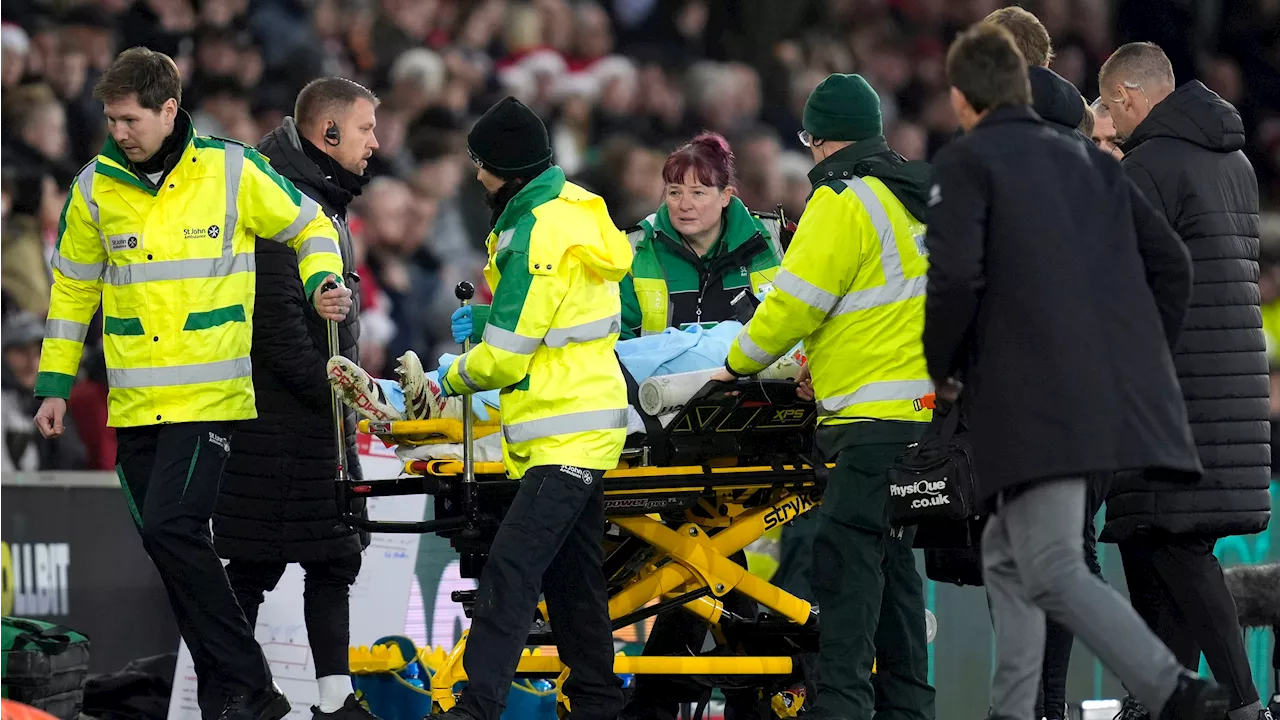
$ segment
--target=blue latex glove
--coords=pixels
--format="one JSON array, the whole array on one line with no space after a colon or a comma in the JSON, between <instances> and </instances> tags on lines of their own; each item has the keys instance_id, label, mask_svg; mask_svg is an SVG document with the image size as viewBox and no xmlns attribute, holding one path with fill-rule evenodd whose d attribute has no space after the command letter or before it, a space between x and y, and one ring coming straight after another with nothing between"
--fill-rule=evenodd
<instances>
[{"instance_id":1,"label":"blue latex glove","mask_svg":"<svg viewBox=\"0 0 1280 720\"><path fill-rule=\"evenodd\" d=\"M457 343L462 344L466 339L470 337L474 329L473 316L473 306L467 305L459 308L452 313L451 318L451 331L453 338Z\"/></svg>"},{"instance_id":2,"label":"blue latex glove","mask_svg":"<svg viewBox=\"0 0 1280 720\"><path fill-rule=\"evenodd\" d=\"M460 394L451 389L446 379L450 368L455 359L451 358L442 361L438 369L438 380L443 395L447 397Z\"/></svg>"}]
</instances>

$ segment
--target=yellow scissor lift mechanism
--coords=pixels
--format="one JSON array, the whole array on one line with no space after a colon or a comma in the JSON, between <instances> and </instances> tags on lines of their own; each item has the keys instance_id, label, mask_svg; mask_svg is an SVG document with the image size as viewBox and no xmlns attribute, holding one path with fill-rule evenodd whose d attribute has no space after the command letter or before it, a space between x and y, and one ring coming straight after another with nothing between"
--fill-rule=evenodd
<instances>
[{"instance_id":1,"label":"yellow scissor lift mechanism","mask_svg":"<svg viewBox=\"0 0 1280 720\"><path fill-rule=\"evenodd\" d=\"M798 398L792 381L744 379L732 384L710 383L699 392L661 432L651 432L625 452L618 468L605 474L605 512L610 525L605 540L610 615L615 632L656 615L688 611L704 620L713 634L716 649L693 656L617 656L614 669L619 675L692 675L703 688L757 689L776 717L795 717L804 699L795 689L813 690L808 664L800 658L817 652L818 610L728 559L779 526L815 509L819 503L829 465L815 466L809 459L817 416L815 404ZM344 483L339 494L347 523L370 532L434 533L449 539L460 555L462 577L478 578L498 525L520 484L507 478L502 463L476 463L470 478L465 463L454 460L407 461L402 478ZM359 428L398 445L458 443L500 431L500 417L491 411L489 419L468 429L458 419L362 423ZM434 520L419 522L374 522L351 513L351 501L368 496L427 494L434 497ZM453 707L456 686L467 679L461 662L467 640L465 635L430 679L433 704L443 711ZM560 689L568 671L558 657L526 653L519 662L516 676L556 679ZM554 633L543 602L532 620L528 646L555 645ZM722 598L733 590L754 600L762 612L755 618L739 617L726 609ZM460 591L452 594L470 617L475 591ZM568 710L567 698L559 696L562 712Z\"/></svg>"}]
</instances>

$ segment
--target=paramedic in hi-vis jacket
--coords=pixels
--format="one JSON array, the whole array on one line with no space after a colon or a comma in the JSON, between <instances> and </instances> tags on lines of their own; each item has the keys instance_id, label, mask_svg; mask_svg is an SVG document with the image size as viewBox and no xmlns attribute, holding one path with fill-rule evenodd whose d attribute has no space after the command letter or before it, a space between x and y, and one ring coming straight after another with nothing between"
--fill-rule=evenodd
<instances>
[{"instance_id":1,"label":"paramedic in hi-vis jacket","mask_svg":"<svg viewBox=\"0 0 1280 720\"><path fill-rule=\"evenodd\" d=\"M81 170L69 192L52 261L54 281L35 395L45 399L34 421L46 438L59 435L89 325L101 303L109 389L109 423L118 433L117 470L126 503L168 593L181 635L189 646L199 680L204 720L278 720L290 711L289 701L273 687L270 671L212 546L209 526L224 464L231 451L235 422L256 417L250 353L255 286L254 249L256 235L285 243L297 251L306 293L323 317L341 321L350 305L350 291L341 285L342 266L335 228L316 204L275 173L256 150L231 141L196 135L189 116L179 108L182 81L171 58L141 47L122 52L96 83L95 96L104 103L109 135L99 155ZM319 291L326 278L339 283L337 290Z\"/></svg>"},{"instance_id":2,"label":"paramedic in hi-vis jacket","mask_svg":"<svg viewBox=\"0 0 1280 720\"><path fill-rule=\"evenodd\" d=\"M892 533L886 521L887 467L908 445L920 437L933 414L916 403L932 390L921 343L927 262L922 243L930 177L928 165L907 161L889 148L883 134L878 96L861 76L834 74L822 82L806 100L801 137L817 163L809 176L815 187L770 292L732 346L721 381L758 373L803 340L819 415L818 448L836 466L824 496L813 541L812 584L822 617L815 716L821 718L932 720L935 690L928 684L925 614L921 583L912 553L913 529Z\"/></svg>"},{"instance_id":3,"label":"paramedic in hi-vis jacket","mask_svg":"<svg viewBox=\"0 0 1280 720\"><path fill-rule=\"evenodd\" d=\"M467 145L493 213L485 274L494 296L485 321L468 305L454 314L454 338L463 339L477 330L483 341L439 371L442 389L451 396L500 389L504 461L509 475L521 480L519 491L500 525L481 575L463 662L469 683L447 718L499 720L541 593L545 598L560 657L571 670L564 688L575 720L615 720L623 706L621 683L613 670L614 653L603 564L604 502L603 473L617 466L627 431L626 385L614 350L621 328L619 283L631 265L632 250L624 234L617 230L602 199L566 181L563 170L554 165L546 127L531 110L510 96L489 109L470 132Z\"/></svg>"}]
</instances>

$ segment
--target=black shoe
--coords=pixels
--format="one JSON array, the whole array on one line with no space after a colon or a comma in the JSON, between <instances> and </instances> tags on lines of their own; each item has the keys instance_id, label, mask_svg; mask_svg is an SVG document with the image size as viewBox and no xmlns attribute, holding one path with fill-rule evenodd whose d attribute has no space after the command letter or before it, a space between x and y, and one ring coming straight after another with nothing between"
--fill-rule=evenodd
<instances>
[{"instance_id":1,"label":"black shoe","mask_svg":"<svg viewBox=\"0 0 1280 720\"><path fill-rule=\"evenodd\" d=\"M1186 672L1179 677L1178 684L1160 716L1160 720L1224 720L1229 709L1230 701L1227 691L1215 683L1194 673Z\"/></svg>"},{"instance_id":2,"label":"black shoe","mask_svg":"<svg viewBox=\"0 0 1280 720\"><path fill-rule=\"evenodd\" d=\"M275 688L274 683L272 688L252 695L235 695L228 698L219 720L280 720L290 713L291 705L286 696Z\"/></svg>"},{"instance_id":3,"label":"black shoe","mask_svg":"<svg viewBox=\"0 0 1280 720\"><path fill-rule=\"evenodd\" d=\"M318 706L311 706L313 720L379 720L379 718L370 711L366 703L357 698L355 694L350 694L346 699L342 707L332 712L322 712Z\"/></svg>"},{"instance_id":4,"label":"black shoe","mask_svg":"<svg viewBox=\"0 0 1280 720\"><path fill-rule=\"evenodd\" d=\"M1149 720L1149 712L1141 703L1131 696L1126 696L1123 700L1120 712L1115 716L1114 720Z\"/></svg>"},{"instance_id":5,"label":"black shoe","mask_svg":"<svg viewBox=\"0 0 1280 720\"><path fill-rule=\"evenodd\" d=\"M1264 707L1259 712L1257 720L1274 720L1273 714L1269 708Z\"/></svg>"}]
</instances>

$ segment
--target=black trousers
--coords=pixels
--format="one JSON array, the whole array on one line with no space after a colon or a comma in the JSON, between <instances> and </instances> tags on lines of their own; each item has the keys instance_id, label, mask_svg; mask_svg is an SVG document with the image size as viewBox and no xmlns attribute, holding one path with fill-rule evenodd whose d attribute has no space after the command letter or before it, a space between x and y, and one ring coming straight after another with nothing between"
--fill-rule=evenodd
<instances>
[{"instance_id":1,"label":"black trousers","mask_svg":"<svg viewBox=\"0 0 1280 720\"><path fill-rule=\"evenodd\" d=\"M494 539L480 579L463 662L469 681L459 700L459 707L479 720L497 720L503 710L521 651L526 647L540 593L545 595L549 618L561 659L572 670L563 690L571 703L574 720L614 720L622 708L621 681L614 672L614 650L603 566L604 556L602 545L605 523L602 471L566 466L539 466L528 469Z\"/></svg>"},{"instance_id":2,"label":"black trousers","mask_svg":"<svg viewBox=\"0 0 1280 720\"><path fill-rule=\"evenodd\" d=\"M304 589L304 616L309 642L315 662L317 678L350 674L348 652L350 633L349 589L358 576L362 560L360 553L340 557L300 563L305 572ZM289 564L282 562L261 562L243 559L231 559L226 567L231 586L250 626L255 628L259 610L266 593L274 590Z\"/></svg>"},{"instance_id":3,"label":"black trousers","mask_svg":"<svg viewBox=\"0 0 1280 720\"><path fill-rule=\"evenodd\" d=\"M1230 691L1233 709L1252 704L1260 699L1252 679L1233 598L1226 586L1221 567L1213 552L1216 542L1213 538L1163 534L1120 542L1119 546L1133 607L1185 667L1198 670L1202 650L1216 681Z\"/></svg>"},{"instance_id":4,"label":"black trousers","mask_svg":"<svg viewBox=\"0 0 1280 720\"><path fill-rule=\"evenodd\" d=\"M272 683L269 667L231 588L225 570L212 544L210 522L235 425L229 422L196 422L117 429L117 472L146 551L151 558L166 589L181 634L191 652L197 676L203 716L217 715L217 696L251 694L267 690Z\"/></svg>"},{"instance_id":5,"label":"black trousers","mask_svg":"<svg viewBox=\"0 0 1280 720\"><path fill-rule=\"evenodd\" d=\"M699 702L705 690L689 676L636 675L634 688L625 716L650 720L657 718L676 718L682 703ZM693 656L701 652L708 628L702 619L678 609L659 615L644 646L643 656ZM756 717L755 708L758 691L725 691L725 719L729 720ZM754 619L757 615L756 602L738 592L730 592L724 596L725 610L747 619ZM741 551L728 557L743 568L747 567L746 551Z\"/></svg>"},{"instance_id":6,"label":"black trousers","mask_svg":"<svg viewBox=\"0 0 1280 720\"><path fill-rule=\"evenodd\" d=\"M1074 637L1070 630L1046 616L1046 638L1040 690L1038 695L1036 711L1037 716L1052 720L1064 720L1067 678ZM1095 519L1107 494L1109 483L1109 476L1090 476L1088 480L1086 499L1084 534L1084 556L1086 564L1095 576L1101 577L1101 568L1098 558Z\"/></svg>"}]
</instances>

